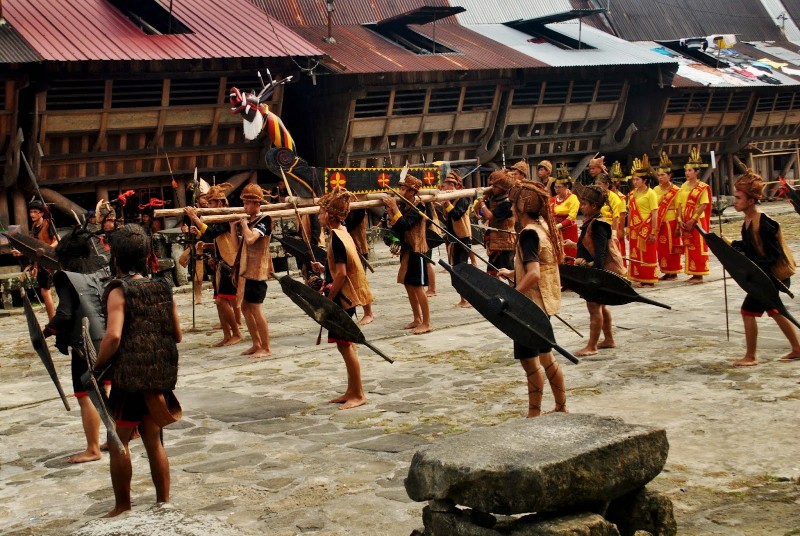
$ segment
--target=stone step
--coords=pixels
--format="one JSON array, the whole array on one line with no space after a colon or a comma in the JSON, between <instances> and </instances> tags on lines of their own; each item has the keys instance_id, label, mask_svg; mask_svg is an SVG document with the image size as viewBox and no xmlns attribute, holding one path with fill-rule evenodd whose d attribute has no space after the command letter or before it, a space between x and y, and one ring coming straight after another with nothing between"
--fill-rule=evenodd
<instances>
[{"instance_id":1,"label":"stone step","mask_svg":"<svg viewBox=\"0 0 800 536\"><path fill-rule=\"evenodd\" d=\"M409 497L415 501L446 500L484 512L507 515L581 508L591 509L644 486L662 471L667 458L668 444L665 430L625 423L621 420L586 414L553 413L532 419L509 421L495 427L479 429L455 436L418 450L413 457L405 485Z\"/></svg>"}]
</instances>

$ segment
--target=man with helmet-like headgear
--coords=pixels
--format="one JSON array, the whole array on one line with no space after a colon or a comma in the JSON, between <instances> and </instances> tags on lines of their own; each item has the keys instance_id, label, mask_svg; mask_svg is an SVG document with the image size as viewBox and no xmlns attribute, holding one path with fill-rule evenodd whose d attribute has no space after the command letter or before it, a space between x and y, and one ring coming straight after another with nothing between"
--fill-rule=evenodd
<instances>
[{"instance_id":1,"label":"man with helmet-like headgear","mask_svg":"<svg viewBox=\"0 0 800 536\"><path fill-rule=\"evenodd\" d=\"M783 236L780 224L759 210L758 206L764 194L764 183L761 177L749 169L735 181L734 208L745 215L741 231L741 240L734 241L730 244L741 251L774 280L780 281L788 287L790 277L796 269L796 264ZM741 307L741 313L744 325L746 348L745 356L733 362L734 366L753 366L758 364L757 349L758 329L756 319L764 313L773 318L791 345L791 351L778 360L784 362L800 360L800 342L791 321L774 309L768 310L757 300L747 294Z\"/></svg>"},{"instance_id":2,"label":"man with helmet-like headgear","mask_svg":"<svg viewBox=\"0 0 800 536\"><path fill-rule=\"evenodd\" d=\"M518 183L510 189L509 195L517 221L522 228L517 241L514 270L501 269L498 273L514 282L515 288L533 301L550 317L560 312L561 288L558 264L564 259L560 235L555 228L550 211L548 195L542 184L526 181ZM546 346L535 348L524 347L514 342L514 357L519 360L526 374L529 400L527 417L540 416L545 374L553 392L556 412L566 412L566 393L563 374L553 356L552 347Z\"/></svg>"},{"instance_id":3,"label":"man with helmet-like headgear","mask_svg":"<svg viewBox=\"0 0 800 536\"><path fill-rule=\"evenodd\" d=\"M329 298L344 309L350 316L354 315L357 307L372 303L372 296L356 245L343 224L350 210L350 203L356 197L344 188L336 187L318 201L320 208L319 215L320 223L330 231L327 247L327 259L324 265L320 262L311 262L312 269L317 273L325 275L325 287ZM328 402L341 404L340 409L349 409L363 405L367 402L362 386L359 360L354 343L345 340L343 336L331 331L327 341L337 344L337 348L344 360L347 371L347 387L344 394Z\"/></svg>"}]
</instances>

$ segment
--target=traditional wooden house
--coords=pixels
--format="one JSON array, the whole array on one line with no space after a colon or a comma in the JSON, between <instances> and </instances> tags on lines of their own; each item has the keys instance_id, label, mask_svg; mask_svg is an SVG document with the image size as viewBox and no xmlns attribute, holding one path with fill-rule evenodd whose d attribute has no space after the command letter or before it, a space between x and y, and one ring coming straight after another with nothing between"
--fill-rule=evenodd
<instances>
[{"instance_id":1,"label":"traditional wooden house","mask_svg":"<svg viewBox=\"0 0 800 536\"><path fill-rule=\"evenodd\" d=\"M800 58L797 45L787 39L800 39L800 32L789 12L777 8L782 4L763 0L734 0L723 4L710 0L695 0L688 11L663 3L644 4L635 0L615 0L611 11L589 17L588 23L612 33L638 46L674 59L680 64L674 81L662 90L643 95L629 107L626 119L644 126L632 138L629 154L667 152L675 163L684 163L692 146L699 146L702 154L715 153L719 168L715 174L715 191L731 192L730 183L746 164L772 180L778 175L798 177L798 140L800 136L800 101L798 94Z\"/></svg>"},{"instance_id":2,"label":"traditional wooden house","mask_svg":"<svg viewBox=\"0 0 800 536\"><path fill-rule=\"evenodd\" d=\"M625 146L633 129L619 131L630 86L643 83L655 88L658 80L669 82L677 63L645 51L626 52L621 41L594 29L592 39L574 35L570 26L562 35L545 27L549 23L581 16L572 12L564 18L518 21L511 18L495 23L494 31L480 20L487 12L503 10L504 2L459 2L411 0L390 4L363 4L356 1L329 3L330 10L311 0L289 1L251 0L254 4L311 40L326 53L313 79L306 78L305 86L287 96L284 119L298 140L299 152L315 165L380 166L448 160L476 159L484 163L530 157L579 160L588 153ZM546 40L538 56L527 49L540 39ZM548 36L539 38L529 31Z\"/></svg>"},{"instance_id":3,"label":"traditional wooden house","mask_svg":"<svg viewBox=\"0 0 800 536\"><path fill-rule=\"evenodd\" d=\"M251 179L265 148L243 140L241 117L229 113L228 97L229 87L258 88L257 70L267 68L284 76L298 72L309 61L316 61L321 51L274 19L242 0L188 0L177 2L154 0L100 0L92 2L73 0L3 0L1 11L6 23L0 27L0 67L5 107L0 116L0 143L4 149L3 194L13 205L12 215L0 197L0 222L26 223L25 201L31 196L32 183L16 155L21 153L30 164L45 198L64 210L85 210L123 190L135 189L145 203L150 197L172 198L170 185L174 176L180 186L198 167L201 177L239 181ZM272 110L280 113L284 94L279 88L268 103ZM179 197L184 197L184 188L178 188Z\"/></svg>"}]
</instances>

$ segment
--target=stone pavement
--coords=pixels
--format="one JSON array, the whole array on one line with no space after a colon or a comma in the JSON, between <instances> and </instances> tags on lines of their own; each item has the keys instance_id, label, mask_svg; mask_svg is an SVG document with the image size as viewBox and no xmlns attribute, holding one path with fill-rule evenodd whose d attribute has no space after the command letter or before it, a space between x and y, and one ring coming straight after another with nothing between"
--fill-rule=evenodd
<instances>
[{"instance_id":1,"label":"stone pavement","mask_svg":"<svg viewBox=\"0 0 800 536\"><path fill-rule=\"evenodd\" d=\"M217 321L209 290L204 292L205 303L196 308L196 330L184 334L177 394L184 408L184 419L164 432L172 473L172 503L182 514L215 517L243 534L406 535L420 526L423 504L410 501L402 484L416 447L447 436L524 417L527 401L523 372L511 357L511 342L473 310L454 308L458 298L437 266L437 296L431 299L434 332L415 337L400 329L411 314L402 286L395 284L396 263L381 244L376 252L376 273L368 275L376 298L376 321L363 329L367 339L397 360L392 366L365 348L359 348L368 405L343 412L325 401L344 391L345 369L333 344L314 345L318 327L281 293L277 283L270 283L265 309L270 322L273 356L259 361L237 355L247 347L209 348L220 336L211 326ZM671 282L645 291L649 297L673 306L669 311L639 303L613 308L618 347L573 364L559 358L566 379L569 411L619 417L631 423L666 428L670 449L665 470L650 484L673 499L680 534L785 534L800 526L797 435L800 406L800 363L777 363L788 346L772 320L760 320L761 366L735 370L728 363L743 354L744 341L738 308L744 295L729 278L727 289L731 341L726 340L722 273L712 256L712 276L700 287ZM101 462L70 466L65 459L85 446L76 401L71 397L73 410L67 414L30 344L22 316L0 317L0 383L0 533L8 535L67 535L113 507L107 453ZM155 498L142 445L133 442L133 499L135 512L149 508ZM580 297L566 293L561 316L586 334L589 316ZM582 340L559 322L553 323L558 343L574 351L582 347ZM175 294L186 331L193 327L189 292ZM70 392L69 359L52 349L63 385ZM799 225L787 203L766 204L767 211L784 213L789 225ZM800 318L800 308L787 299L788 309ZM546 389L545 409L553 402Z\"/></svg>"}]
</instances>

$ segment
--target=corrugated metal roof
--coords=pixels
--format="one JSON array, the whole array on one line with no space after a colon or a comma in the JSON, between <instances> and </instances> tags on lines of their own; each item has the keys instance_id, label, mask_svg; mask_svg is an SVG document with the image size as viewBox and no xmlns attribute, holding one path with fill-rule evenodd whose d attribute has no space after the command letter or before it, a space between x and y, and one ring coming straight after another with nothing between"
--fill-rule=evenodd
<instances>
[{"instance_id":1,"label":"corrugated metal roof","mask_svg":"<svg viewBox=\"0 0 800 536\"><path fill-rule=\"evenodd\" d=\"M793 20L796 24L800 23L800 0L782 0L782 3L788 12L788 14ZM798 38L791 38L792 40L796 40Z\"/></svg>"},{"instance_id":2,"label":"corrugated metal roof","mask_svg":"<svg viewBox=\"0 0 800 536\"><path fill-rule=\"evenodd\" d=\"M466 12L456 16L460 24L466 25L489 24L501 24L509 21L539 18L569 11L573 9L570 0L451 0L449 4L466 8Z\"/></svg>"},{"instance_id":3,"label":"corrugated metal roof","mask_svg":"<svg viewBox=\"0 0 800 536\"><path fill-rule=\"evenodd\" d=\"M765 9L770 15L777 26L783 27L783 31L787 39L800 39L800 30L795 22L797 19L793 20L792 11L789 7L785 5L787 2L780 0L760 0ZM797 0L794 7L800 8L800 0ZM794 15L800 15L800 12L795 11ZM778 18L780 17L786 17L785 21Z\"/></svg>"},{"instance_id":4,"label":"corrugated metal roof","mask_svg":"<svg viewBox=\"0 0 800 536\"><path fill-rule=\"evenodd\" d=\"M763 53L783 61L790 62L793 66L800 67L800 51L798 51L797 47L791 43L781 42L771 42L751 41L747 43Z\"/></svg>"},{"instance_id":5,"label":"corrugated metal roof","mask_svg":"<svg viewBox=\"0 0 800 536\"><path fill-rule=\"evenodd\" d=\"M673 81L673 87L703 87L707 86L722 87L765 87L796 86L800 85L800 81L775 70L765 71L765 67L761 65L755 66L754 62L758 59L746 56L735 50L726 51L722 59L730 62L732 66L725 68L716 68L705 64L693 58L687 57L658 43L650 41L641 41L630 44L658 53L677 61L679 65L677 73Z\"/></svg>"},{"instance_id":6,"label":"corrugated metal roof","mask_svg":"<svg viewBox=\"0 0 800 536\"><path fill-rule=\"evenodd\" d=\"M452 4L446 0L395 0L391 1L335 0L334 5L335 9L332 15L332 24L338 26L361 24L382 20L423 7L438 6L447 7ZM289 26L321 26L327 24L327 12L325 0L248 0L254 5Z\"/></svg>"},{"instance_id":7,"label":"corrugated metal roof","mask_svg":"<svg viewBox=\"0 0 800 536\"><path fill-rule=\"evenodd\" d=\"M3 0L3 14L24 39L46 60L57 61L114 60L167 60L213 58L320 56L322 51L264 13L255 9L245 0L173 0L173 12L177 19L190 28L192 34L148 35L106 0ZM158 0L163 5L167 7L169 0Z\"/></svg>"},{"instance_id":8,"label":"corrugated metal roof","mask_svg":"<svg viewBox=\"0 0 800 536\"><path fill-rule=\"evenodd\" d=\"M776 23L759 0L726 0L722 3L718 0L671 0L667 2L644 2L640 0L613 0L609 17L620 38L630 41L665 40L696 36L712 35L716 33L735 34L741 39L778 40L782 37Z\"/></svg>"},{"instance_id":9,"label":"corrugated metal roof","mask_svg":"<svg viewBox=\"0 0 800 536\"><path fill-rule=\"evenodd\" d=\"M435 32L435 40L454 50L458 53L418 55L359 25L334 26L333 33L336 43L327 43L322 40L327 36L327 26L303 27L303 35L318 45L333 61L324 63L334 72L360 73L387 72L475 70L491 70L509 68L525 68L546 67L544 63L529 56L501 46L487 37L463 27L451 24L437 25L434 31L432 23L424 26L409 26L415 31L432 38Z\"/></svg>"},{"instance_id":10,"label":"corrugated metal roof","mask_svg":"<svg viewBox=\"0 0 800 536\"><path fill-rule=\"evenodd\" d=\"M631 47L630 43L588 26L573 21L568 23L547 24L547 28L575 40L580 36L581 43L595 48L573 49L564 49L547 42L536 42L530 35L501 24L485 24L467 25L471 29L508 47L528 55L550 66L566 67L606 65L627 65L676 64L675 60L639 47Z\"/></svg>"},{"instance_id":11,"label":"corrugated metal roof","mask_svg":"<svg viewBox=\"0 0 800 536\"><path fill-rule=\"evenodd\" d=\"M0 63L24 63L41 61L42 58L35 52L6 20L0 18Z\"/></svg>"}]
</instances>

